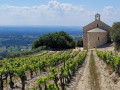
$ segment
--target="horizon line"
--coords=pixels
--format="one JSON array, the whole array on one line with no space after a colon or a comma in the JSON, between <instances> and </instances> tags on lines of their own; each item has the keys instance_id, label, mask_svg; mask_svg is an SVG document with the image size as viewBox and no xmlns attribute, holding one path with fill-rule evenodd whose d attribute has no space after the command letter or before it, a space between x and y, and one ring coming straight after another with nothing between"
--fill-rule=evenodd
<instances>
[{"instance_id":1,"label":"horizon line","mask_svg":"<svg viewBox=\"0 0 120 90\"><path fill-rule=\"evenodd\" d=\"M60 27L58 26L62 27L60 26L65 27L82 27L84 26L74 25L0 25L0 27L3 26L7 27L8 26L12 27L12 26L16 27L23 26L27 27L28 26L39 26L37 27L41 26L44 26L49 27L56 26Z\"/></svg>"}]
</instances>

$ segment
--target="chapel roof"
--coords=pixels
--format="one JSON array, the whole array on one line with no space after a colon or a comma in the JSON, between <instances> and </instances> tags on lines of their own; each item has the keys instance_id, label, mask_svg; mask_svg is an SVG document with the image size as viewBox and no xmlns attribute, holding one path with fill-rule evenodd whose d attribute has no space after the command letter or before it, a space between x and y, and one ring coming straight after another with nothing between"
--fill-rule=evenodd
<instances>
[{"instance_id":1,"label":"chapel roof","mask_svg":"<svg viewBox=\"0 0 120 90\"><path fill-rule=\"evenodd\" d=\"M84 28L89 27L90 25L90 27L94 25L92 24L101 24L105 26L110 28L110 26L100 20L100 14L97 13L95 16L95 21L94 21L83 27Z\"/></svg>"},{"instance_id":2,"label":"chapel roof","mask_svg":"<svg viewBox=\"0 0 120 90\"><path fill-rule=\"evenodd\" d=\"M89 32L107 32L104 30L99 28L95 28L88 31Z\"/></svg>"}]
</instances>

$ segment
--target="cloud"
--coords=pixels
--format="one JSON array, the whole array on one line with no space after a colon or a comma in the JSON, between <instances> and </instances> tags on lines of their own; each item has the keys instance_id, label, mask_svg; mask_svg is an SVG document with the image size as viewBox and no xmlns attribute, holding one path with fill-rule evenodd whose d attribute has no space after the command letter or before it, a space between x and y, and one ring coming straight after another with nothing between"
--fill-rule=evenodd
<instances>
[{"instance_id":1,"label":"cloud","mask_svg":"<svg viewBox=\"0 0 120 90\"><path fill-rule=\"evenodd\" d=\"M113 9L113 7L111 6L107 6L103 8L103 12L108 15L110 15L112 13Z\"/></svg>"},{"instance_id":2,"label":"cloud","mask_svg":"<svg viewBox=\"0 0 120 90\"><path fill-rule=\"evenodd\" d=\"M7 5L1 5L0 8L0 14L2 14L0 18L4 19L4 23L0 22L0 24L19 24L17 25L22 24L29 24L46 25L70 25L69 21L71 21L71 23L76 20L77 20L78 17L79 19L81 15L82 17L85 12L84 8L81 6L75 6L69 3L62 3L55 1L49 1L47 5L31 6L33 7L23 6L23 7Z\"/></svg>"},{"instance_id":3,"label":"cloud","mask_svg":"<svg viewBox=\"0 0 120 90\"><path fill-rule=\"evenodd\" d=\"M57 1L49 1L48 4L44 5L34 6L20 6L2 5L0 7L0 25L76 25L83 26L89 23L94 20L94 15L98 12L94 10L86 10L82 5L78 6L73 5L70 3L61 3ZM114 21L112 20L116 20L120 17L117 17L120 15L119 12L120 10L113 10L115 9L111 6L105 6L99 13L101 14L102 18L102 20L106 21L107 24L107 22L109 23ZM110 22L108 22L109 20Z\"/></svg>"},{"instance_id":4,"label":"cloud","mask_svg":"<svg viewBox=\"0 0 120 90\"><path fill-rule=\"evenodd\" d=\"M47 5L34 6L30 7L26 6L22 7L15 6L5 5L0 6L1 9L4 10L9 11L11 13L15 12L14 13L16 12L16 14L19 14L17 13L18 11L21 16L22 15L23 15L24 12L27 12L30 13L28 12L32 13L33 12L40 13L53 14L53 13L56 14L62 13L67 14L65 13L69 14L67 13L71 14L71 12L77 12L81 13L80 12L85 10L80 6L73 6L72 4L66 3L62 3L62 4L56 1L49 1Z\"/></svg>"},{"instance_id":5,"label":"cloud","mask_svg":"<svg viewBox=\"0 0 120 90\"><path fill-rule=\"evenodd\" d=\"M110 10L114 7L110 6L106 6L106 8L105 6L103 10Z\"/></svg>"},{"instance_id":6,"label":"cloud","mask_svg":"<svg viewBox=\"0 0 120 90\"><path fill-rule=\"evenodd\" d=\"M114 24L112 23L120 20L120 19L119 15L120 17L120 12L119 14L120 10L120 9L117 9L111 6L107 6L105 7L104 7L101 13L102 15L103 20L111 25Z\"/></svg>"}]
</instances>

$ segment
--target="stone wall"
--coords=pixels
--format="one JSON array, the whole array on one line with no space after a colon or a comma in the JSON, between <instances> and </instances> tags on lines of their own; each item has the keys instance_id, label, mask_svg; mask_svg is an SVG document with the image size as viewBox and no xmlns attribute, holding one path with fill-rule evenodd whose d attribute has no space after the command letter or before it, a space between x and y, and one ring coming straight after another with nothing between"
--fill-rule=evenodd
<instances>
[{"instance_id":1,"label":"stone wall","mask_svg":"<svg viewBox=\"0 0 120 90\"><path fill-rule=\"evenodd\" d=\"M106 44L108 41L107 36L107 32L89 32L87 33L88 41L88 48L92 48Z\"/></svg>"}]
</instances>

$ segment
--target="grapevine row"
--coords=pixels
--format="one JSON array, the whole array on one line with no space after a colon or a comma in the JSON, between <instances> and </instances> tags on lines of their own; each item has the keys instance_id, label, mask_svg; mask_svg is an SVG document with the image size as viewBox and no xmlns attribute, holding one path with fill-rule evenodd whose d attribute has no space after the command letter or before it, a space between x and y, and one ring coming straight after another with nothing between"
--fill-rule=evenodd
<instances>
[{"instance_id":1,"label":"grapevine row","mask_svg":"<svg viewBox=\"0 0 120 90\"><path fill-rule=\"evenodd\" d=\"M71 77L75 75L75 71L77 71L77 70L83 63L87 55L87 51L85 52L84 52L78 56L77 57L74 61L72 58L68 59L65 65L65 68L64 66L59 69L61 70L57 71L57 69L53 67L52 69L51 67L50 73L51 71L51 75L48 77L39 78L38 81L38 86L39 90L43 90L41 89L46 90L62 90L60 89L65 90L65 85L70 82L70 80L73 78Z\"/></svg>"},{"instance_id":2,"label":"grapevine row","mask_svg":"<svg viewBox=\"0 0 120 90\"><path fill-rule=\"evenodd\" d=\"M37 71L39 68L40 72L42 71L46 71L47 67L49 67L49 68L54 66L58 64L64 62L61 60L66 59L68 59L70 56L71 58L70 53L73 51L72 50L68 51L66 54L62 54L63 52L58 53L55 55L50 55L50 54L43 56L32 57L22 58L14 58L14 59L12 58L8 60L0 62L3 63L0 66L0 90L3 90L3 81L6 80L6 83L9 76L10 78L10 82L9 80L10 88L13 88L14 87L14 83L12 79L15 75L19 77L22 83L22 90L25 90L25 82L27 79L26 75L26 71L28 71L29 69L31 76L32 79L33 73L34 71L37 75Z\"/></svg>"},{"instance_id":3,"label":"grapevine row","mask_svg":"<svg viewBox=\"0 0 120 90\"><path fill-rule=\"evenodd\" d=\"M96 52L98 56L99 57L105 61L103 62L105 62L113 68L113 70L116 70L114 71L120 75L120 58L116 52L115 53L111 52L108 53L106 52L96 50Z\"/></svg>"}]
</instances>

